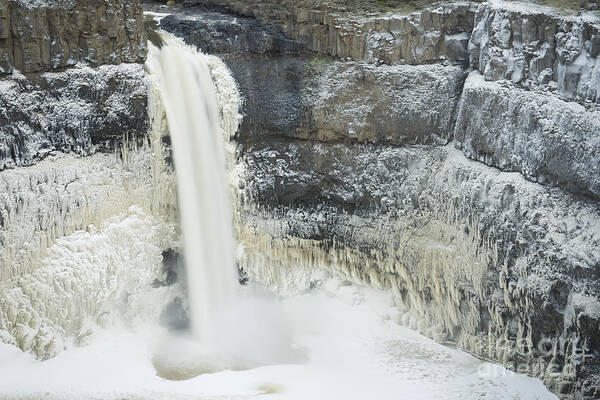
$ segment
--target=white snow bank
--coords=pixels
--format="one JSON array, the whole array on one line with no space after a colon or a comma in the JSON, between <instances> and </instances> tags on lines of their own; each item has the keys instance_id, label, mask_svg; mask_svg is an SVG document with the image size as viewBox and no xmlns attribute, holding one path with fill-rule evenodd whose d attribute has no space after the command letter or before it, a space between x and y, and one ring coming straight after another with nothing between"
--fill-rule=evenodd
<instances>
[{"instance_id":1,"label":"white snow bank","mask_svg":"<svg viewBox=\"0 0 600 400\"><path fill-rule=\"evenodd\" d=\"M392 322L394 312L387 297L370 290L330 283L326 287L307 294L283 300L282 305L296 334L296 345L305 348L310 358L306 363L269 366L246 371L228 371L204 375L185 381L170 381L157 377L150 361L153 347L161 332L145 331L108 330L98 333L89 347L71 349L48 361L36 362L9 346L0 347L0 399L44 398L65 400L86 398L105 399L127 398L132 399L264 398L267 393L271 399L411 399L481 399L494 400L507 399L548 400L557 398L545 389L540 381L518 375L480 361L462 352L442 346Z\"/></svg>"}]
</instances>

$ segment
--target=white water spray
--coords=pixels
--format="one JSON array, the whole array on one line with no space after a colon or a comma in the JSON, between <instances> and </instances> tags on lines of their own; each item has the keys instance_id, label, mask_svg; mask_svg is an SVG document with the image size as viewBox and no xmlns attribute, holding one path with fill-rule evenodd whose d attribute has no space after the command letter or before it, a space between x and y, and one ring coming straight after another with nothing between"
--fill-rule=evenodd
<instances>
[{"instance_id":1,"label":"white water spray","mask_svg":"<svg viewBox=\"0 0 600 400\"><path fill-rule=\"evenodd\" d=\"M192 330L202 343L213 343L219 339L219 323L224 312L235 302L237 281L235 267L232 211L224 150L225 149L218 110L215 90L206 56L170 37L164 36L165 44L159 51L161 97L166 111L175 159L179 201L187 267Z\"/></svg>"}]
</instances>

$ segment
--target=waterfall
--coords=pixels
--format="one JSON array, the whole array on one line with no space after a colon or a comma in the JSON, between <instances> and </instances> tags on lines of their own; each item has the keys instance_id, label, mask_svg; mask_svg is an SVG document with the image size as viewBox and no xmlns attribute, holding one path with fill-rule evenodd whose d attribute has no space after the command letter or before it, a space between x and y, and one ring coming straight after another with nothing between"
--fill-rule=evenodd
<instances>
[{"instance_id":1,"label":"waterfall","mask_svg":"<svg viewBox=\"0 0 600 400\"><path fill-rule=\"evenodd\" d=\"M219 339L219 325L224 313L236 302L237 273L235 267L232 208L226 167L225 148L218 110L216 92L211 76L208 57L172 37L163 35L164 45L156 51L159 64L161 97L166 111L174 156L188 280L191 326L194 334L203 344L213 343Z\"/></svg>"},{"instance_id":2,"label":"waterfall","mask_svg":"<svg viewBox=\"0 0 600 400\"><path fill-rule=\"evenodd\" d=\"M229 184L237 178L233 164L233 149L228 140L236 131L240 120L239 111L240 99L236 84L224 63L216 57L204 55L174 36L163 32L160 36L160 47L151 45L147 64L151 80L159 85L160 96L166 113L174 157L184 250L188 280L188 292L192 337L168 337L160 342L153 356L153 363L159 375L171 379L183 379L203 373L227 369L244 369L262 365L291 362L303 359L304 355L292 346L292 334L277 299L255 283L242 288L238 284L232 211L236 208ZM228 177L226 165L232 168Z\"/></svg>"}]
</instances>

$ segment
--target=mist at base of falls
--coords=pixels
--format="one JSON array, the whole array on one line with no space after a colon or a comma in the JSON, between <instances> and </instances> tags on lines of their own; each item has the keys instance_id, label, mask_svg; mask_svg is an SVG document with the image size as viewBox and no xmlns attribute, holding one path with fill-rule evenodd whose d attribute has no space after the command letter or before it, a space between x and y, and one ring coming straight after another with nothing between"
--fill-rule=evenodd
<instances>
[{"instance_id":1,"label":"mist at base of falls","mask_svg":"<svg viewBox=\"0 0 600 400\"><path fill-rule=\"evenodd\" d=\"M192 332L167 332L159 338L153 349L152 362L158 376L171 380L186 380L205 373L227 370L244 370L267 365L302 362L306 360L306 354L302 349L292 346L293 336L289 319L282 310L278 299L264 288L255 284L241 289L236 302L221 310L220 317L214 322L220 330L220 337L208 345L198 341Z\"/></svg>"}]
</instances>

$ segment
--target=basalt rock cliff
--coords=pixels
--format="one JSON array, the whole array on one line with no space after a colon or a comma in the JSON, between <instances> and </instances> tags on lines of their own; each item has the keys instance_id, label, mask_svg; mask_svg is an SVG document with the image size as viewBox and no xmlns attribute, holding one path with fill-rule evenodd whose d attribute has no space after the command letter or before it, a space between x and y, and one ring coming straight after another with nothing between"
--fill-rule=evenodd
<instances>
[{"instance_id":1,"label":"basalt rock cliff","mask_svg":"<svg viewBox=\"0 0 600 400\"><path fill-rule=\"evenodd\" d=\"M600 25L597 14L515 2L444 2L413 11L378 10L374 2L211 1L186 1L184 7L165 8L149 2L146 8L168 14L160 20L160 27L211 53L220 55L230 67L244 97L244 118L236 138L240 197L238 238L246 249L239 261L244 271L286 292L313 286L323 269L351 280L392 291L399 310L398 321L442 342L449 343L523 373L538 377L563 399L600 399L600 170L600 58Z\"/></svg>"},{"instance_id":2,"label":"basalt rock cliff","mask_svg":"<svg viewBox=\"0 0 600 400\"><path fill-rule=\"evenodd\" d=\"M235 138L238 239L244 249L237 262L244 272L286 293L317 286L323 271L393 292L398 321L440 341L541 379L563 399L600 399L600 108L600 27L597 14L514 2L416 2L423 8L411 9L402 1L187 0L183 6L167 7L150 1L145 9L161 13L160 27L227 61L244 98L242 122ZM173 180L160 159L166 126L156 91L144 69L146 43L139 1L68 1L0 0L0 231L0 339L45 358L55 355L68 341L84 342L91 325L109 323L115 310L131 319L152 302L142 289L164 280L157 274L178 245L173 219ZM151 297L169 296L170 286L159 284Z\"/></svg>"}]
</instances>

